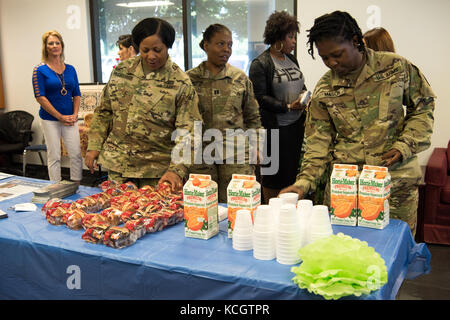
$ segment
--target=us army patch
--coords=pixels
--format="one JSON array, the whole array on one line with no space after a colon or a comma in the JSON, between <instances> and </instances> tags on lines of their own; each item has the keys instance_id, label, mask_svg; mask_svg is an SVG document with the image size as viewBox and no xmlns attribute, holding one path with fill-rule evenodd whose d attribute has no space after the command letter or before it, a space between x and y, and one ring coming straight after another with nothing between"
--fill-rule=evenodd
<instances>
[{"instance_id":1,"label":"us army patch","mask_svg":"<svg viewBox=\"0 0 450 320\"><path fill-rule=\"evenodd\" d=\"M381 81L389 78L398 73L402 71L403 69L400 63L397 63L393 68L384 72L381 72L374 75L374 81Z\"/></svg>"}]
</instances>

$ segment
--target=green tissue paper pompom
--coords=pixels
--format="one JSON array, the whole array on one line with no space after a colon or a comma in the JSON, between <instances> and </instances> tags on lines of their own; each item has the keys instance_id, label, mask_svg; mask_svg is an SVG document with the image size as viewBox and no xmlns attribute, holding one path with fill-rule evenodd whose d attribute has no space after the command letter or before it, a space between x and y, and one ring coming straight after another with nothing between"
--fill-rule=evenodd
<instances>
[{"instance_id":1,"label":"green tissue paper pompom","mask_svg":"<svg viewBox=\"0 0 450 320\"><path fill-rule=\"evenodd\" d=\"M353 295L358 297L364 294L368 294L372 291L380 289L383 285L387 283L387 270L385 262L377 252L365 242L340 233L339 234L320 239L300 249L299 254L302 260L301 266L293 267L290 270L297 275L291 279L302 289L307 289L309 292L321 295L326 299L338 299L344 296Z\"/></svg>"}]
</instances>

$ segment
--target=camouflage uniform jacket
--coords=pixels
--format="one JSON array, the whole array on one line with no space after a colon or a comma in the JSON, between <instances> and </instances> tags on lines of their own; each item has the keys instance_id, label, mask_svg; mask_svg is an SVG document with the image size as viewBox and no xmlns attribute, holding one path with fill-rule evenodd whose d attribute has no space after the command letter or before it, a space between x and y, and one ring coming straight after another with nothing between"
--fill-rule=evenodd
<instances>
[{"instance_id":1,"label":"camouflage uniform jacket","mask_svg":"<svg viewBox=\"0 0 450 320\"><path fill-rule=\"evenodd\" d=\"M186 174L188 168L183 164L176 164L171 161L171 151L175 144L171 139L172 132L176 129L187 129L192 135L195 121L201 121L201 116L198 109L198 97L188 76L169 58L162 69L145 75L143 70L141 56L126 60L119 64L114 70L108 83L103 91L100 105L95 110L90 129L88 149L100 151L99 162L107 168L120 173L125 177L144 178L157 178L162 176L167 170L176 172L183 178Z\"/></svg>"},{"instance_id":2,"label":"camouflage uniform jacket","mask_svg":"<svg viewBox=\"0 0 450 320\"><path fill-rule=\"evenodd\" d=\"M433 116L435 95L427 81L419 69L404 58L396 54L384 52L377 52L366 48L366 62L355 82L339 76L330 70L317 83L307 115L305 137L306 141L304 157L301 170L295 183L305 192L316 189L316 180L320 178L329 162L334 163L359 164L361 170L362 164L383 165L382 155L393 147L402 153L402 160L393 165L390 169L393 180L399 178L406 179L410 185L416 184L421 176L416 154L428 148L430 144L434 119Z\"/></svg>"},{"instance_id":3,"label":"camouflage uniform jacket","mask_svg":"<svg viewBox=\"0 0 450 320\"><path fill-rule=\"evenodd\" d=\"M243 71L233 66L226 64L225 68L215 76L212 76L206 67L204 61L198 66L188 71L187 72L199 96L199 108L205 123L205 129L213 128L221 130L225 133L224 129L235 129L262 128L260 120L259 107L254 95L252 83Z\"/></svg>"},{"instance_id":4,"label":"camouflage uniform jacket","mask_svg":"<svg viewBox=\"0 0 450 320\"><path fill-rule=\"evenodd\" d=\"M259 107L253 91L253 84L242 70L228 64L214 77L206 67L206 62L202 62L199 66L187 72L199 96L199 108L205 124L203 130L214 129L220 130L222 136L222 140L215 139L212 143L219 152L216 156L224 161L229 161L232 159L248 159L249 153L249 143L244 131L248 129L262 129L259 111ZM256 147L256 139L252 145ZM227 152L227 150L233 150L233 152Z\"/></svg>"}]
</instances>

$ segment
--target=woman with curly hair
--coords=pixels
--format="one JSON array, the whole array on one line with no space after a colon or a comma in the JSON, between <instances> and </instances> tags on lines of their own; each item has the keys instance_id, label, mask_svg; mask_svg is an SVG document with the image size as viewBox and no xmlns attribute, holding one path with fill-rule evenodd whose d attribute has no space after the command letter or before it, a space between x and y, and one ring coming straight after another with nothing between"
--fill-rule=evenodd
<instances>
[{"instance_id":1,"label":"woman with curly hair","mask_svg":"<svg viewBox=\"0 0 450 320\"><path fill-rule=\"evenodd\" d=\"M266 23L264 34L264 43L271 46L251 62L249 76L254 86L254 92L259 105L262 124L267 131L266 143L267 151L263 153L273 160L276 156L279 161L278 171L271 175L261 172L263 200L266 204L270 198L277 196L280 190L292 184L295 180L299 167L300 155L304 132L305 114L304 110L305 106L300 103L300 95L306 91L305 81L297 60L291 53L296 48L296 36L299 31L299 23L296 18L285 11L271 13ZM278 140L276 133L272 141L272 130L278 130ZM263 167L271 165L263 161ZM271 149L278 153L270 154Z\"/></svg>"}]
</instances>

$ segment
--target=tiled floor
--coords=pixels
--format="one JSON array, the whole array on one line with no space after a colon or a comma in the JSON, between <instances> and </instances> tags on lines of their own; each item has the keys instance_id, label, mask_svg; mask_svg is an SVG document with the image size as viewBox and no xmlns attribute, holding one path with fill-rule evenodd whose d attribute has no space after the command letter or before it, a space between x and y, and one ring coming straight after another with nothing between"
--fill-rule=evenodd
<instances>
[{"instance_id":1,"label":"tiled floor","mask_svg":"<svg viewBox=\"0 0 450 320\"><path fill-rule=\"evenodd\" d=\"M450 246L442 245L426 244L432 255L431 262L431 270L429 274L421 276L413 280L405 280L402 285L397 295L397 300L450 300ZM48 179L48 176L46 167L33 165L27 166L27 176L42 179ZM88 171L84 171L83 176L82 185L93 186L97 185L101 178L105 178L104 173L99 175L98 171L92 175ZM69 179L69 172L67 168L63 168L62 173L63 179ZM18 164L16 169L21 170L21 164Z\"/></svg>"}]
</instances>

